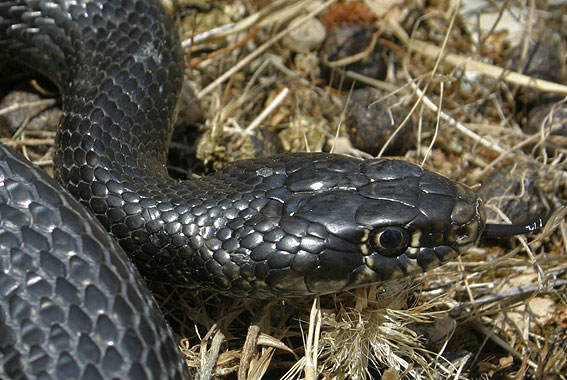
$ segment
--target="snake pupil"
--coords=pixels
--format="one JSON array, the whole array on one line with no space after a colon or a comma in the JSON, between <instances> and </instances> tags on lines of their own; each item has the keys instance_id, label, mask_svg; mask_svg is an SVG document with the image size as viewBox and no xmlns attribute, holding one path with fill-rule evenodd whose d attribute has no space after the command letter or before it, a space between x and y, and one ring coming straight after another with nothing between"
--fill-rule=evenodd
<instances>
[{"instance_id":1,"label":"snake pupil","mask_svg":"<svg viewBox=\"0 0 567 380\"><path fill-rule=\"evenodd\" d=\"M389 229L385 231L380 235L380 243L384 248L391 249L395 249L399 246L403 239L402 233L398 230L393 229Z\"/></svg>"},{"instance_id":2,"label":"snake pupil","mask_svg":"<svg viewBox=\"0 0 567 380\"><path fill-rule=\"evenodd\" d=\"M387 227L383 228L380 228L373 232L370 241L373 248L376 252L388 257L396 257L405 252L408 246L408 240L409 240L407 231L398 227Z\"/></svg>"}]
</instances>

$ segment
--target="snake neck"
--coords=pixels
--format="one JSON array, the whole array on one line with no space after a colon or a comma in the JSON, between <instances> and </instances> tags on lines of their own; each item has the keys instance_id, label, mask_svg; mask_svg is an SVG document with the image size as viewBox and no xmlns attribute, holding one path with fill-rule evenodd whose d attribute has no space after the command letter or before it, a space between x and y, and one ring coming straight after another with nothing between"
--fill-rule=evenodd
<instances>
[{"instance_id":1,"label":"snake neck","mask_svg":"<svg viewBox=\"0 0 567 380\"><path fill-rule=\"evenodd\" d=\"M67 149L58 149L56 155L56 169L63 183L75 187L79 169L99 167L107 169L118 175L124 164L130 163L160 172L164 166L183 77L183 55L176 30L171 19L160 5L151 1L53 0L41 1L23 0L19 1L3 1L0 5L0 54L29 66L55 82L63 96L63 114L57 138L57 145L71 147Z\"/></svg>"},{"instance_id":2,"label":"snake neck","mask_svg":"<svg viewBox=\"0 0 567 380\"><path fill-rule=\"evenodd\" d=\"M68 81L59 84L63 94L63 114L57 139L58 149L56 153L56 167L62 182L77 194L76 188L79 184L80 171L101 168L112 172L114 176L126 177L132 173L123 172L122 167L132 166L163 174L167 152L183 77L183 56L176 31L170 18L160 6L151 2L118 1L114 2L82 0L76 6L69 5L68 13L74 21L73 27L67 29L70 38L64 39L52 36L55 43L61 44L68 41L75 49L65 48L66 65L64 70L50 66L43 71L66 71L69 76Z\"/></svg>"},{"instance_id":3,"label":"snake neck","mask_svg":"<svg viewBox=\"0 0 567 380\"><path fill-rule=\"evenodd\" d=\"M197 185L189 182L182 186L168 176L165 163L183 77L184 60L177 33L170 18L161 7L153 2L108 1L82 1L76 6L86 12L80 12L70 5L69 13L75 22L69 29L72 46L79 47L66 59L68 82L60 83L63 95L63 114L56 139L55 170L59 181L97 216L103 225L125 249L146 277L158 281L180 283L190 286L194 281L194 252L203 245L203 236L211 233L200 229L194 222L196 209L202 206L212 195L199 193ZM184 212L183 225L178 221ZM59 69L48 67L52 72Z\"/></svg>"},{"instance_id":4,"label":"snake neck","mask_svg":"<svg viewBox=\"0 0 567 380\"><path fill-rule=\"evenodd\" d=\"M136 231L125 234L126 225L154 224L164 210L169 210L163 204L170 194L167 189L178 183L168 177L165 165L167 152L183 77L183 54L173 22L160 5L151 1L140 2L123 0L111 1L90 0L41 2L24 0L0 2L0 54L28 65L54 81L61 91L63 99L63 113L56 138L56 151L54 159L56 177L76 197L91 209L106 228L141 261L163 245L160 238ZM183 203L194 204L204 200L189 196Z\"/></svg>"}]
</instances>

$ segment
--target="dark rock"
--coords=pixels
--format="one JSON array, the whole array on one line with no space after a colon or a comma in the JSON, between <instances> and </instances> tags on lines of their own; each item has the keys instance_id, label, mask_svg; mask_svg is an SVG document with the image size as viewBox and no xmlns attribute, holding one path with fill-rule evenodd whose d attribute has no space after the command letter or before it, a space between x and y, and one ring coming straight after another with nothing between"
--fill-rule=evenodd
<instances>
[{"instance_id":1,"label":"dark rock","mask_svg":"<svg viewBox=\"0 0 567 380\"><path fill-rule=\"evenodd\" d=\"M353 91L346 112L345 125L353 146L372 155L376 155L407 115L407 109L396 95L383 98L383 93L370 87ZM415 126L411 118L407 123L388 145L386 152L390 155L402 155L413 146L411 137Z\"/></svg>"},{"instance_id":2,"label":"dark rock","mask_svg":"<svg viewBox=\"0 0 567 380\"><path fill-rule=\"evenodd\" d=\"M348 26L337 27L330 30L321 51L321 70L326 80L332 87L343 90L349 90L353 84L353 80L341 74L339 70L348 71L352 71L371 78L381 80L385 78L387 70L387 66L382 54L382 50L377 43L372 52L363 58L357 61L335 69L328 66L327 62L332 63L365 51L371 44L374 31L368 27L357 25L346 25ZM359 82L355 82L355 88L359 86Z\"/></svg>"}]
</instances>

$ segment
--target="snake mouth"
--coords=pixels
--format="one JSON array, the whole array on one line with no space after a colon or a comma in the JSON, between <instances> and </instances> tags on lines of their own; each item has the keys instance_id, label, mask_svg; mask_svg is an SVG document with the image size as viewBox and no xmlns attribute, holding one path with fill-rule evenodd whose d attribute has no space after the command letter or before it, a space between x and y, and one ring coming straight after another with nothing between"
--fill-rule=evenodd
<instances>
[{"instance_id":1,"label":"snake mouth","mask_svg":"<svg viewBox=\"0 0 567 380\"><path fill-rule=\"evenodd\" d=\"M364 264L352 271L346 286L342 290L382 283L403 278L433 269L454 258L461 253L457 250L448 246L439 246L434 248L424 248L416 249L413 253L407 252L397 257L385 257L379 254L372 254L364 258Z\"/></svg>"},{"instance_id":2,"label":"snake mouth","mask_svg":"<svg viewBox=\"0 0 567 380\"><path fill-rule=\"evenodd\" d=\"M432 248L425 247L414 249L409 249L406 253L394 258L387 258L377 255L372 255L365 258L365 263L367 268L374 273L375 282L384 282L425 272L441 265L460 255L461 251L449 246L439 246Z\"/></svg>"}]
</instances>

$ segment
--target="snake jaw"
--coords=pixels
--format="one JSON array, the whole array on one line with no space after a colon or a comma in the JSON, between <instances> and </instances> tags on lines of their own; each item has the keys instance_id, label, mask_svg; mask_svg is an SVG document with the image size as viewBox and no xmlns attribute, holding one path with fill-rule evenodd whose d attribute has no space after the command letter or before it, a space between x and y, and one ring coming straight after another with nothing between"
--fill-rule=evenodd
<instances>
[{"instance_id":1,"label":"snake jaw","mask_svg":"<svg viewBox=\"0 0 567 380\"><path fill-rule=\"evenodd\" d=\"M451 229L450 238L455 241L455 246L461 253L475 245L480 239L486 223L486 215L484 202L477 193L466 187L460 184L457 184L458 197L452 212L451 217L453 225Z\"/></svg>"}]
</instances>

